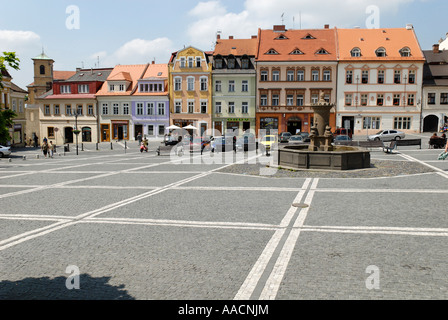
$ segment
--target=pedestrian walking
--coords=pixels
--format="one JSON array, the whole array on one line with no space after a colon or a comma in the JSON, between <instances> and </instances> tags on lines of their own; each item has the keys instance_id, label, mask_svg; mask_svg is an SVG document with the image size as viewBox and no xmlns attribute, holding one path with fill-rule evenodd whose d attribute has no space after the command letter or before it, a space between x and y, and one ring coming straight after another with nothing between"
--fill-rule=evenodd
<instances>
[{"instance_id":1,"label":"pedestrian walking","mask_svg":"<svg viewBox=\"0 0 448 320\"><path fill-rule=\"evenodd\" d=\"M45 142L44 141L41 148L45 158L47 158L47 156L49 148L48 144Z\"/></svg>"},{"instance_id":2,"label":"pedestrian walking","mask_svg":"<svg viewBox=\"0 0 448 320\"><path fill-rule=\"evenodd\" d=\"M49 148L49 155L52 159L53 158L56 147L52 142L53 141L50 141Z\"/></svg>"},{"instance_id":3,"label":"pedestrian walking","mask_svg":"<svg viewBox=\"0 0 448 320\"><path fill-rule=\"evenodd\" d=\"M140 132L139 132L137 136L137 139L139 143L139 147L141 145L142 141L142 136Z\"/></svg>"},{"instance_id":4,"label":"pedestrian walking","mask_svg":"<svg viewBox=\"0 0 448 320\"><path fill-rule=\"evenodd\" d=\"M38 145L38 139L37 135L34 135L34 145L37 149Z\"/></svg>"},{"instance_id":5,"label":"pedestrian walking","mask_svg":"<svg viewBox=\"0 0 448 320\"><path fill-rule=\"evenodd\" d=\"M236 136L233 136L233 151L236 153L237 152L236 147L236 143L237 139Z\"/></svg>"}]
</instances>

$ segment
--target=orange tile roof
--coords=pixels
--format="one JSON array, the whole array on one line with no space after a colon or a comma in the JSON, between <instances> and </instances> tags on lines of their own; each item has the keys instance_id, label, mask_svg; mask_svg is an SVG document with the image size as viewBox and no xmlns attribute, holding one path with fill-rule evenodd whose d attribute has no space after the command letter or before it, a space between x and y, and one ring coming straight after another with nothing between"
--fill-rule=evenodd
<instances>
[{"instance_id":1,"label":"orange tile roof","mask_svg":"<svg viewBox=\"0 0 448 320\"><path fill-rule=\"evenodd\" d=\"M425 59L415 34L414 29L398 28L381 28L379 29L337 29L337 33L339 50L339 60L357 61L380 60L388 61L405 60L409 60L413 61L418 60L424 61ZM401 57L400 50L405 47L408 47L411 52L411 57ZM386 57L377 57L375 51L382 46L386 51ZM361 57L351 57L351 50L358 47L361 51Z\"/></svg>"},{"instance_id":2,"label":"orange tile roof","mask_svg":"<svg viewBox=\"0 0 448 320\"><path fill-rule=\"evenodd\" d=\"M214 55L227 55L231 54L237 56L241 56L246 54L249 56L256 56L257 52L258 44L258 39L218 39L214 51Z\"/></svg>"},{"instance_id":3,"label":"orange tile roof","mask_svg":"<svg viewBox=\"0 0 448 320\"><path fill-rule=\"evenodd\" d=\"M150 64L147 69L145 73L141 78L141 79L154 78L167 78L168 76L168 64Z\"/></svg>"},{"instance_id":4,"label":"orange tile roof","mask_svg":"<svg viewBox=\"0 0 448 320\"><path fill-rule=\"evenodd\" d=\"M110 74L106 82L102 85L101 89L97 92L96 96L122 96L131 95L133 91L137 84L138 79L140 79L146 70L149 64L144 64L140 65L119 65L115 66L113 70ZM126 91L118 92L109 92L108 89L109 87L107 81L110 80L115 80L119 79L125 75L128 76L125 74L129 74L130 84L126 89Z\"/></svg>"},{"instance_id":5,"label":"orange tile roof","mask_svg":"<svg viewBox=\"0 0 448 320\"><path fill-rule=\"evenodd\" d=\"M121 72L117 73L112 76L107 78L108 81L127 81L131 82L132 80L131 76L129 72Z\"/></svg>"},{"instance_id":6,"label":"orange tile roof","mask_svg":"<svg viewBox=\"0 0 448 320\"><path fill-rule=\"evenodd\" d=\"M53 80L66 80L68 79L76 74L76 71L55 71L57 70L53 71ZM27 86L33 86L34 84L34 82L32 82L32 83Z\"/></svg>"},{"instance_id":7,"label":"orange tile roof","mask_svg":"<svg viewBox=\"0 0 448 320\"><path fill-rule=\"evenodd\" d=\"M309 29L277 31L271 30L263 30L259 29L259 36L258 61L337 61L336 29ZM329 54L317 54L317 52L323 48ZM304 54L291 54L294 50L298 50ZM271 50L278 54L265 54ZM312 38L306 39L307 35Z\"/></svg>"}]
</instances>

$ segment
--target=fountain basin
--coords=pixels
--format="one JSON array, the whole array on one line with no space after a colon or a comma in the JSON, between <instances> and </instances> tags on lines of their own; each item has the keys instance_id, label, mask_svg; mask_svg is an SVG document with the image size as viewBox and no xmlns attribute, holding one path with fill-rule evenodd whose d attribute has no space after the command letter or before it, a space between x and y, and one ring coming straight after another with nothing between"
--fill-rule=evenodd
<instances>
[{"instance_id":1,"label":"fountain basin","mask_svg":"<svg viewBox=\"0 0 448 320\"><path fill-rule=\"evenodd\" d=\"M367 150L362 148L347 146L334 146L332 151L313 151L308 149L308 145L298 145L288 146L279 146L278 153L278 166L283 168L292 169L310 169L333 170L348 170L370 168L370 152Z\"/></svg>"}]
</instances>

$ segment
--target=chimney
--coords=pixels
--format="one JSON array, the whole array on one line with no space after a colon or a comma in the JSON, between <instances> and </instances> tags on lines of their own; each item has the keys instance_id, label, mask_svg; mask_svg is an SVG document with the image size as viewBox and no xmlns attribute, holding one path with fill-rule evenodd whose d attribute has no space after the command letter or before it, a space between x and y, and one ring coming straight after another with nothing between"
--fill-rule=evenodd
<instances>
[{"instance_id":1,"label":"chimney","mask_svg":"<svg viewBox=\"0 0 448 320\"><path fill-rule=\"evenodd\" d=\"M324 29L329 29L329 24L325 24L324 27Z\"/></svg>"},{"instance_id":2,"label":"chimney","mask_svg":"<svg viewBox=\"0 0 448 320\"><path fill-rule=\"evenodd\" d=\"M286 30L285 25L274 25L273 27L273 31L278 32L285 32Z\"/></svg>"},{"instance_id":3,"label":"chimney","mask_svg":"<svg viewBox=\"0 0 448 320\"><path fill-rule=\"evenodd\" d=\"M234 39L234 37L233 36L229 36L229 39Z\"/></svg>"},{"instance_id":4,"label":"chimney","mask_svg":"<svg viewBox=\"0 0 448 320\"><path fill-rule=\"evenodd\" d=\"M152 64L155 64L155 61L153 59Z\"/></svg>"},{"instance_id":5,"label":"chimney","mask_svg":"<svg viewBox=\"0 0 448 320\"><path fill-rule=\"evenodd\" d=\"M439 53L439 44L434 44L433 47L433 53Z\"/></svg>"},{"instance_id":6,"label":"chimney","mask_svg":"<svg viewBox=\"0 0 448 320\"><path fill-rule=\"evenodd\" d=\"M217 40L220 40L221 39L220 34L217 34Z\"/></svg>"}]
</instances>

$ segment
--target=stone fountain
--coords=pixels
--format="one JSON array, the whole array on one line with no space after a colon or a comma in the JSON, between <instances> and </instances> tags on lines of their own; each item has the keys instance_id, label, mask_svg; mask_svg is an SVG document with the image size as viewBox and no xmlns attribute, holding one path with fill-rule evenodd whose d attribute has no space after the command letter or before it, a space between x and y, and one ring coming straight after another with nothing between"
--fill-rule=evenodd
<instances>
[{"instance_id":1,"label":"stone fountain","mask_svg":"<svg viewBox=\"0 0 448 320\"><path fill-rule=\"evenodd\" d=\"M310 145L291 145L280 146L278 150L278 166L282 168L293 169L311 169L334 170L344 170L370 168L370 152L362 148L347 146L332 146L333 136L329 122L330 112L334 105L326 102L321 92L319 101L311 106L314 113L314 123L310 131Z\"/></svg>"}]
</instances>

